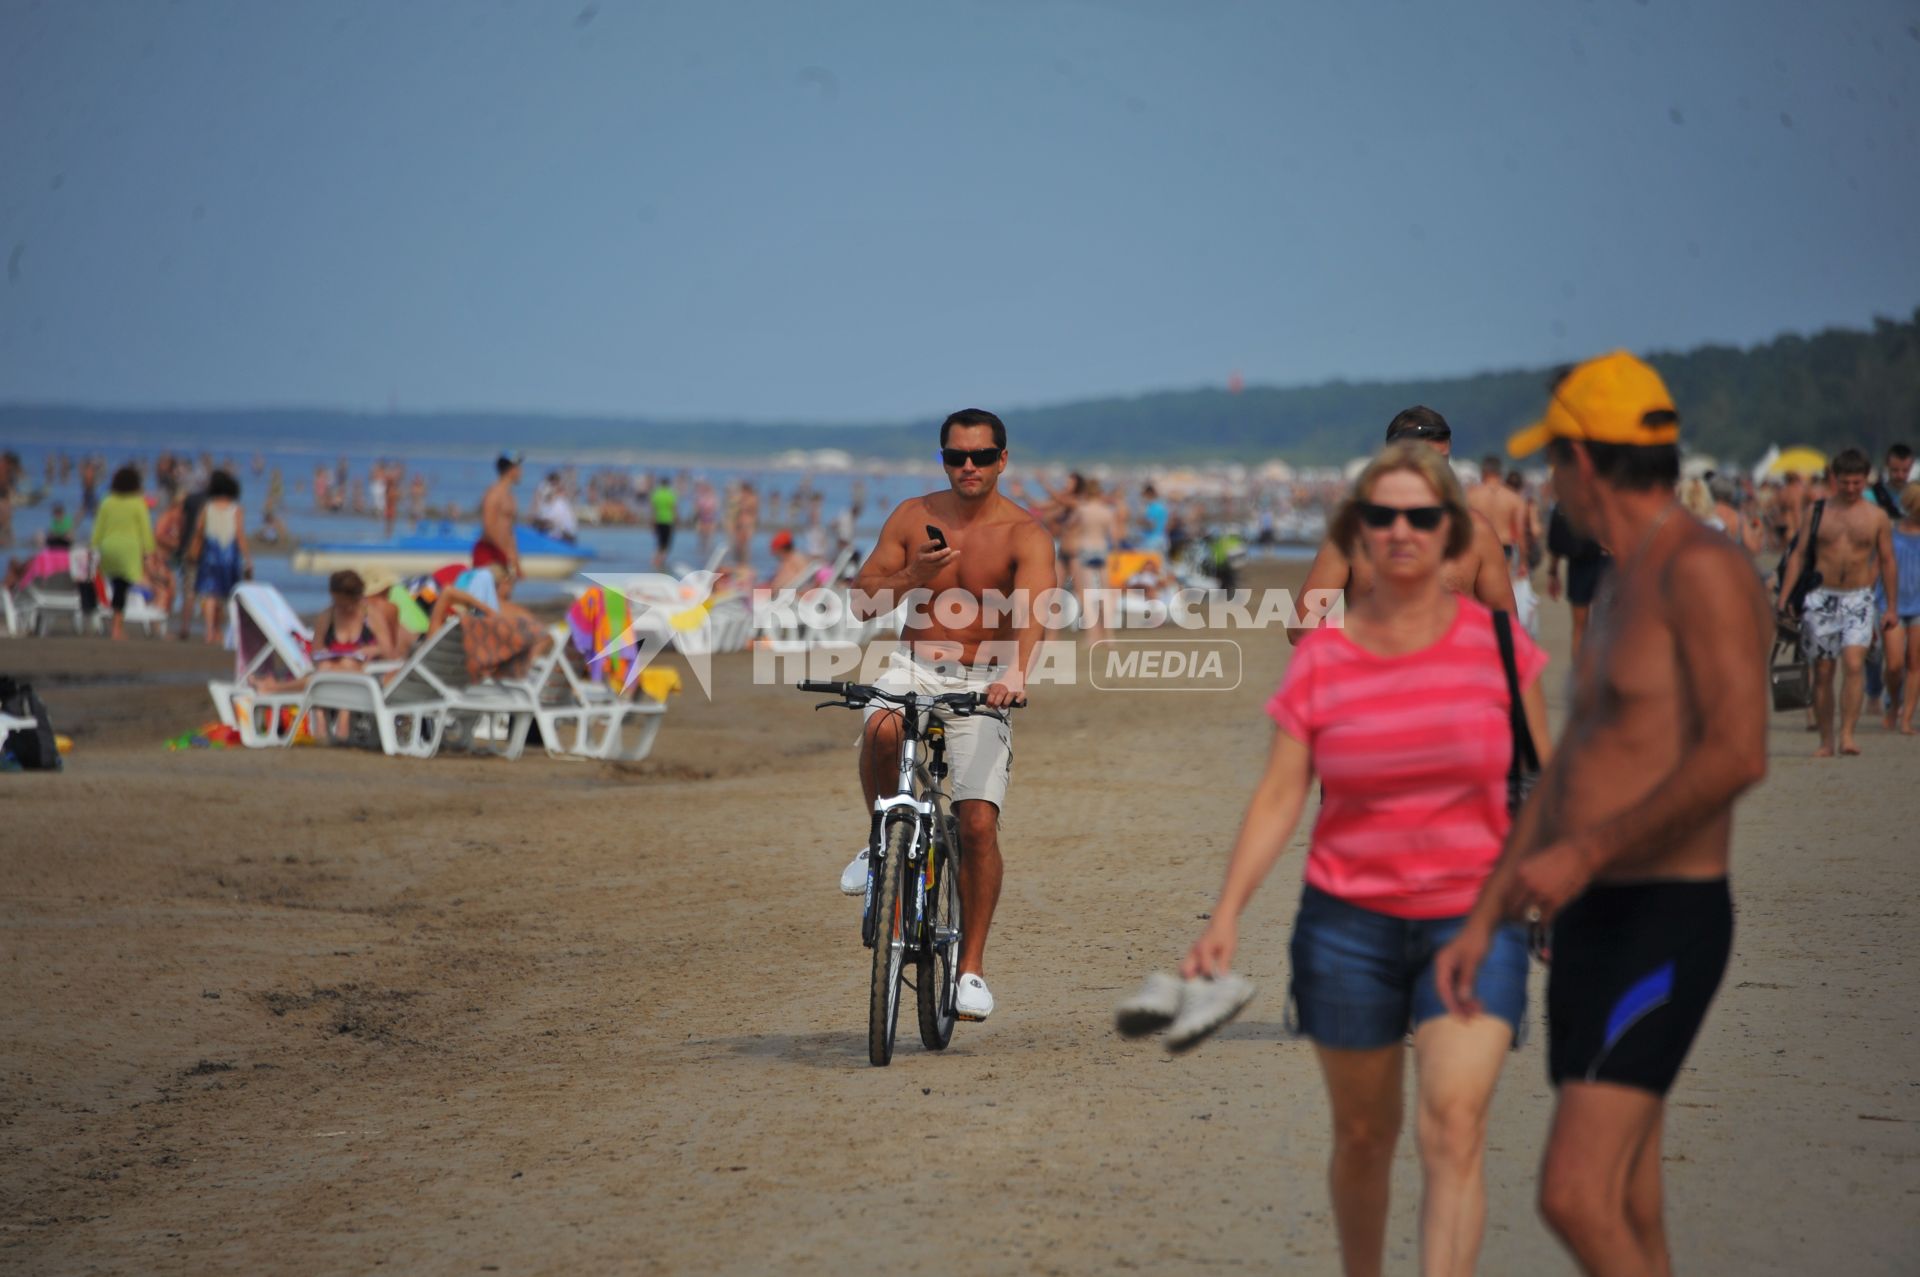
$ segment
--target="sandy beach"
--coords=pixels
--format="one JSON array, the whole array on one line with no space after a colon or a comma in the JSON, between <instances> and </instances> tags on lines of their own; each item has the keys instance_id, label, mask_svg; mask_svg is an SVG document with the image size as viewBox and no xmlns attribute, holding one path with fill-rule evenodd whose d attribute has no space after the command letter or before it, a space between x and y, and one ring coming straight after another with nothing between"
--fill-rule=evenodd
<instances>
[{"instance_id":1,"label":"sandy beach","mask_svg":"<svg viewBox=\"0 0 1920 1277\"><path fill-rule=\"evenodd\" d=\"M6 971L0 1063L0 1269L39 1273L708 1272L1337 1272L1326 1188L1327 1105L1310 1048L1283 1031L1286 943L1302 861L1290 852L1248 914L1239 966L1262 990L1239 1022L1185 1058L1113 1035L1111 1007L1152 968L1171 966L1199 928L1272 730L1260 710L1288 659L1283 635L1241 632L1247 676L1234 692L1175 696L1042 688L1020 720L1005 833L1008 878L987 962L999 1009L940 1054L922 1052L908 1024L890 1069L865 1063L866 956L836 875L865 833L853 772L855 721L785 687L754 686L747 657L716 661L713 698L678 696L651 759L636 766L449 757L414 763L346 750L165 752L162 740L211 718L203 680L231 668L224 653L170 641L0 640L0 669L32 679L75 746L65 773L0 775L0 912ZM1863 758L1817 762L1798 715L1775 716L1770 778L1741 805L1736 841L1737 951L1715 1010L1671 1100L1666 1137L1672 1246L1681 1273L1911 1273L1920 1262L1920 936L1912 858L1920 840L1920 742L1862 723ZM1493 1108L1484 1273L1573 1272L1532 1208L1548 1109L1536 969L1533 1038L1512 1057ZM1388 1265L1414 1271L1417 1163L1409 1130L1397 1170ZM1550 701L1565 708L1566 608L1543 602ZM1261 569L1247 584L1285 584L1298 570Z\"/></svg>"}]
</instances>

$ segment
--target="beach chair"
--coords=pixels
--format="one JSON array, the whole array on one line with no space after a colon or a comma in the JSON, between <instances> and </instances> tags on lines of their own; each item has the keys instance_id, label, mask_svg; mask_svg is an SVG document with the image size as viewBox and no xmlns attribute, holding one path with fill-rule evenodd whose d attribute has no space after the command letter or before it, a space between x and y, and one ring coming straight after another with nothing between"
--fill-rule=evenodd
<instances>
[{"instance_id":1,"label":"beach chair","mask_svg":"<svg viewBox=\"0 0 1920 1277\"><path fill-rule=\"evenodd\" d=\"M544 746L551 756L638 762L649 756L666 711L666 703L641 694L629 695L581 676L565 657L561 643L555 643L554 660L535 699L535 716Z\"/></svg>"},{"instance_id":2,"label":"beach chair","mask_svg":"<svg viewBox=\"0 0 1920 1277\"><path fill-rule=\"evenodd\" d=\"M745 650L752 637L753 618L750 600L744 595L732 595L716 600L709 609L707 632L711 653L729 653Z\"/></svg>"},{"instance_id":3,"label":"beach chair","mask_svg":"<svg viewBox=\"0 0 1920 1277\"><path fill-rule=\"evenodd\" d=\"M9 637L18 637L22 632L19 615L10 592L0 589L0 629Z\"/></svg>"},{"instance_id":4,"label":"beach chair","mask_svg":"<svg viewBox=\"0 0 1920 1277\"><path fill-rule=\"evenodd\" d=\"M309 680L300 713L318 739L329 730L326 714L313 714L314 709L366 714L373 719L382 750L390 755L430 758L445 741L488 742L492 751L510 759L519 757L533 724L538 698L534 676L545 682L558 648L537 662L525 680L470 680L458 621L423 639L406 661L385 678L375 673L316 672Z\"/></svg>"},{"instance_id":5,"label":"beach chair","mask_svg":"<svg viewBox=\"0 0 1920 1277\"><path fill-rule=\"evenodd\" d=\"M122 615L123 623L127 626L140 626L150 638L157 633L164 633L170 619L168 614L160 610L150 598L136 590L129 592ZM103 626L111 620L110 609L102 608L96 615L96 626Z\"/></svg>"},{"instance_id":6,"label":"beach chair","mask_svg":"<svg viewBox=\"0 0 1920 1277\"><path fill-rule=\"evenodd\" d=\"M250 680L261 676L284 682L307 677L315 671L307 647L313 635L276 588L260 582L241 583L229 601L229 633L235 646L235 674L232 681L210 680L207 689L222 723L237 730L245 747L281 746L292 733L284 711L299 709L305 690L265 693L252 688Z\"/></svg>"},{"instance_id":7,"label":"beach chair","mask_svg":"<svg viewBox=\"0 0 1920 1277\"><path fill-rule=\"evenodd\" d=\"M62 617L69 618L75 633L82 633L86 625L79 592L69 576L59 576L36 580L23 587L20 593L21 624L25 631L37 636L45 634L51 620Z\"/></svg>"},{"instance_id":8,"label":"beach chair","mask_svg":"<svg viewBox=\"0 0 1920 1277\"><path fill-rule=\"evenodd\" d=\"M299 699L293 730L304 720L317 741L331 740L333 714L342 711L371 719L381 750L389 756L431 758L441 745L452 700L446 678L465 685L465 657L456 621L421 640L388 680L375 673L314 672ZM281 744L291 744L295 732L289 732Z\"/></svg>"}]
</instances>

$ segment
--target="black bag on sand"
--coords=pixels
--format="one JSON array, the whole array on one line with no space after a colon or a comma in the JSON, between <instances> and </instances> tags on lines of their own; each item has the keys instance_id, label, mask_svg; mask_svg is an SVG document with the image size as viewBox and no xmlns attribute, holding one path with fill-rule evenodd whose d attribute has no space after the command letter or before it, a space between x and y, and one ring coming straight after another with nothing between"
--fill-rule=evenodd
<instances>
[{"instance_id":1,"label":"black bag on sand","mask_svg":"<svg viewBox=\"0 0 1920 1277\"><path fill-rule=\"evenodd\" d=\"M1541 768L1538 752L1525 714L1518 675L1511 615L1504 611L1494 611L1493 619L1510 697L1510 726L1513 742L1512 758L1508 776L1508 809L1510 815L1516 815L1539 779Z\"/></svg>"},{"instance_id":2,"label":"black bag on sand","mask_svg":"<svg viewBox=\"0 0 1920 1277\"><path fill-rule=\"evenodd\" d=\"M1776 712L1809 708L1813 703L1813 689L1809 667L1801 647L1798 625L1782 618L1777 623L1776 638L1770 661L1770 681L1773 707Z\"/></svg>"},{"instance_id":3,"label":"black bag on sand","mask_svg":"<svg viewBox=\"0 0 1920 1277\"><path fill-rule=\"evenodd\" d=\"M9 754L26 770L59 770L63 764L46 707L29 684L6 676L0 676L0 713L34 720L34 727L9 731L0 742L0 751Z\"/></svg>"}]
</instances>

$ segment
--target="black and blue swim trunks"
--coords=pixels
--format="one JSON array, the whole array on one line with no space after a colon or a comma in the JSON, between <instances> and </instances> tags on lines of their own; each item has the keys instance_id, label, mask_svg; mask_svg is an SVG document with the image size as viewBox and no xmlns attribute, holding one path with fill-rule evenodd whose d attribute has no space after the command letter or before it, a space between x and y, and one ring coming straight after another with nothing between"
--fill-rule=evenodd
<instances>
[{"instance_id":1,"label":"black and blue swim trunks","mask_svg":"<svg viewBox=\"0 0 1920 1277\"><path fill-rule=\"evenodd\" d=\"M1547 998L1549 1078L1556 1087L1565 1082L1608 1082L1665 1095L1675 1080L1725 972L1733 939L1733 908L1728 879L1666 880L1593 886L1554 919Z\"/></svg>"}]
</instances>

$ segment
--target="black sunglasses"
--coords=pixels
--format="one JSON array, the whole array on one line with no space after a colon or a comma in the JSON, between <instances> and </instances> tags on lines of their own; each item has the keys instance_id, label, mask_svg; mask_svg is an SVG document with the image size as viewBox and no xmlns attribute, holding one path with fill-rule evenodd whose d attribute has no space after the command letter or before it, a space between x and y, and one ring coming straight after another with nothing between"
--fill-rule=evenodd
<instances>
[{"instance_id":1,"label":"black sunglasses","mask_svg":"<svg viewBox=\"0 0 1920 1277\"><path fill-rule=\"evenodd\" d=\"M959 469L970 459L976 467L984 468L994 464L1001 456L1003 450L997 447L991 447L970 450L944 447L939 450L939 455L944 465L949 468Z\"/></svg>"},{"instance_id":2,"label":"black sunglasses","mask_svg":"<svg viewBox=\"0 0 1920 1277\"><path fill-rule=\"evenodd\" d=\"M1446 507L1438 505L1411 507L1398 507L1360 501L1357 505L1357 512L1362 522L1371 529L1382 530L1390 528L1399 516L1405 515L1412 530L1430 532L1438 529L1446 513Z\"/></svg>"}]
</instances>

